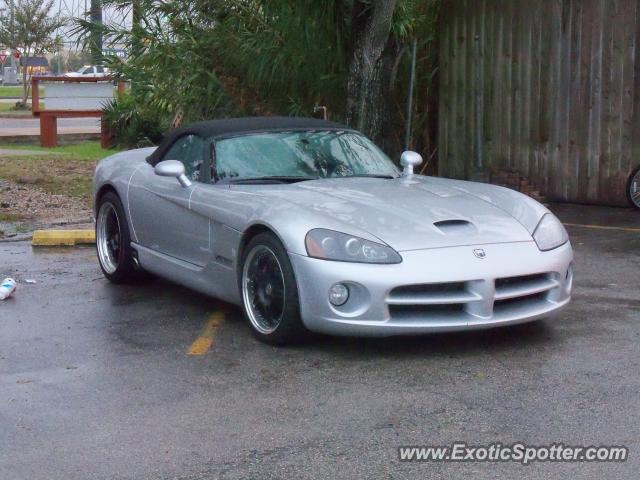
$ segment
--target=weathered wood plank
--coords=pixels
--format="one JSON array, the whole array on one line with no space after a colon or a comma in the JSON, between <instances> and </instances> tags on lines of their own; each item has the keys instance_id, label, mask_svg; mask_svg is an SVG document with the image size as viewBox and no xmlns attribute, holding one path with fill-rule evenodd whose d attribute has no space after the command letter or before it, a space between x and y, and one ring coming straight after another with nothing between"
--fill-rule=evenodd
<instances>
[{"instance_id":1,"label":"weathered wood plank","mask_svg":"<svg viewBox=\"0 0 640 480\"><path fill-rule=\"evenodd\" d=\"M615 77L613 55L613 39L614 35L612 26L615 16L615 12L617 0L606 0L603 12L604 20L603 18L602 36L603 40L602 51L602 69L601 90L602 104L600 142L600 159L598 167L598 192L602 192L606 188L612 154L612 84Z\"/></svg>"},{"instance_id":2,"label":"weathered wood plank","mask_svg":"<svg viewBox=\"0 0 640 480\"><path fill-rule=\"evenodd\" d=\"M640 139L640 67L638 63L640 0L541 0L534 2L523 0L447 0L443 3L440 33L440 102L439 147L440 173L466 178L481 164L485 170L512 168L517 170L551 199L616 204L624 204L624 179L637 161Z\"/></svg>"},{"instance_id":3,"label":"weathered wood plank","mask_svg":"<svg viewBox=\"0 0 640 480\"><path fill-rule=\"evenodd\" d=\"M568 87L568 97L566 109L567 114L565 148L566 156L561 173L563 178L571 178L575 181L564 181L562 196L579 198L579 189L577 185L579 158L581 151L581 141L578 134L583 113L583 107L581 99L581 70L580 66L582 26L582 16L583 0L570 0L568 20L570 29L567 33L569 50L564 56L568 71L568 77L565 81Z\"/></svg>"},{"instance_id":4,"label":"weathered wood plank","mask_svg":"<svg viewBox=\"0 0 640 480\"><path fill-rule=\"evenodd\" d=\"M636 5L635 18L635 29L634 42L632 47L634 60L633 71L633 85L632 92L633 96L631 120L631 153L630 164L627 168L627 170L622 172L625 178L629 176L632 170L636 165L640 165L640 63L639 59L640 51L640 5Z\"/></svg>"},{"instance_id":5,"label":"weathered wood plank","mask_svg":"<svg viewBox=\"0 0 640 480\"><path fill-rule=\"evenodd\" d=\"M577 57L579 78L574 87L576 91L576 101L571 123L575 124L573 135L576 155L572 166L576 180L571 186L572 188L571 194L580 202L585 202L589 201L587 185L588 181L589 127L591 108L591 67L592 45L594 25L594 16L597 12L596 0L581 1L580 30L580 37L577 43L580 50Z\"/></svg>"}]
</instances>

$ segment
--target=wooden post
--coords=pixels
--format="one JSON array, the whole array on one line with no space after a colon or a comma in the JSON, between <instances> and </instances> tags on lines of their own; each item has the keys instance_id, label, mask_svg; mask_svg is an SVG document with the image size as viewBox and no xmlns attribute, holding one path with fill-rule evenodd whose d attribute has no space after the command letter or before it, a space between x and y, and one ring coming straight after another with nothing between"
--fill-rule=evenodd
<instances>
[{"instance_id":1,"label":"wooden post","mask_svg":"<svg viewBox=\"0 0 640 480\"><path fill-rule=\"evenodd\" d=\"M103 115L101 118L101 148L106 149L110 148L111 138L111 134L107 124L105 120Z\"/></svg>"},{"instance_id":2,"label":"wooden post","mask_svg":"<svg viewBox=\"0 0 640 480\"><path fill-rule=\"evenodd\" d=\"M46 114L46 112L42 112L40 115L40 130L41 146L45 148L52 148L57 146L57 117L55 116Z\"/></svg>"},{"instance_id":3,"label":"wooden post","mask_svg":"<svg viewBox=\"0 0 640 480\"><path fill-rule=\"evenodd\" d=\"M36 117L39 112L39 91L38 78L33 75L32 80L32 114Z\"/></svg>"}]
</instances>

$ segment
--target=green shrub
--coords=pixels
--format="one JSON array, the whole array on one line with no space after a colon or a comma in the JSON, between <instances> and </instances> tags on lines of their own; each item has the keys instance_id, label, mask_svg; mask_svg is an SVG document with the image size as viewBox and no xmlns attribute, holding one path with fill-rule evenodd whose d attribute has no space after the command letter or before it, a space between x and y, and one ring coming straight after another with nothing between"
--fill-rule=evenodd
<instances>
[{"instance_id":1,"label":"green shrub","mask_svg":"<svg viewBox=\"0 0 640 480\"><path fill-rule=\"evenodd\" d=\"M130 93L122 93L103 106L103 118L111 134L115 145L125 148L139 148L147 146L157 145L162 139L164 133L167 129L169 120L154 108L139 102Z\"/></svg>"}]
</instances>

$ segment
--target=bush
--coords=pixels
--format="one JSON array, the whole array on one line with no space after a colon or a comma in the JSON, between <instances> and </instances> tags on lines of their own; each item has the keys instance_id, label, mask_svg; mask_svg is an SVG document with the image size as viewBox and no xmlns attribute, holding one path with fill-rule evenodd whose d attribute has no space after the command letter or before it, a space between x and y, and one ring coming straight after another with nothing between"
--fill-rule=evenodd
<instances>
[{"instance_id":1,"label":"bush","mask_svg":"<svg viewBox=\"0 0 640 480\"><path fill-rule=\"evenodd\" d=\"M121 93L116 97L108 101L103 108L103 119L116 145L125 148L138 148L156 145L162 140L164 132L168 129L169 121L154 108L136 101L130 93Z\"/></svg>"}]
</instances>

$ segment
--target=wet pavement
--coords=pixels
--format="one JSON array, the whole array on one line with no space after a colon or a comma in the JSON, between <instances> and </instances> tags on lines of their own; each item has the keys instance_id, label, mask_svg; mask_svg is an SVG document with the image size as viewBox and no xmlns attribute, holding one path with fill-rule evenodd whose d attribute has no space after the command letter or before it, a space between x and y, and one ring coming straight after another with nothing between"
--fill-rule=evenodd
<instances>
[{"instance_id":1,"label":"wet pavement","mask_svg":"<svg viewBox=\"0 0 640 480\"><path fill-rule=\"evenodd\" d=\"M113 286L102 277L92 248L34 250L27 242L0 243L0 277L10 274L21 281L14 298L0 303L0 479L67 479L343 478L637 478L640 459L640 213L625 209L559 206L553 208L566 223L584 225L568 227L574 245L576 282L573 301L559 318L518 327L463 334L369 340L321 337L297 347L275 348L255 342L237 309L161 280L138 286ZM527 466L510 463L399 463L397 449L400 445L446 445L457 440L475 444L526 442L532 444L627 445L631 456L626 463L539 463ZM210 350L202 355L187 355L203 332L212 327ZM593 226L618 226L626 229L605 230Z\"/></svg>"},{"instance_id":2,"label":"wet pavement","mask_svg":"<svg viewBox=\"0 0 640 480\"><path fill-rule=\"evenodd\" d=\"M24 118L0 118L0 140L4 137L27 136L40 135L40 123L39 118L28 117ZM100 122L99 118L59 118L57 125L57 130L59 134L77 134L100 133Z\"/></svg>"}]
</instances>

